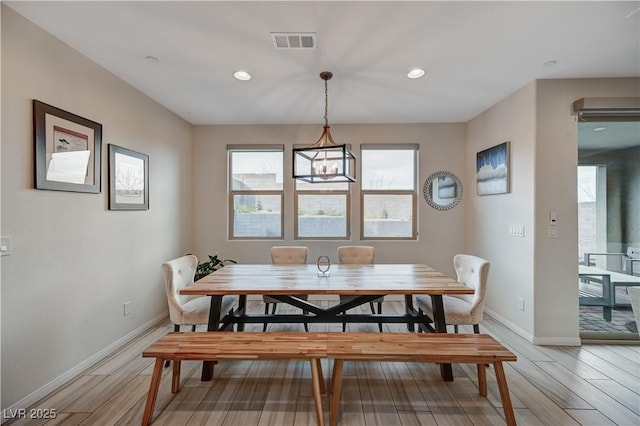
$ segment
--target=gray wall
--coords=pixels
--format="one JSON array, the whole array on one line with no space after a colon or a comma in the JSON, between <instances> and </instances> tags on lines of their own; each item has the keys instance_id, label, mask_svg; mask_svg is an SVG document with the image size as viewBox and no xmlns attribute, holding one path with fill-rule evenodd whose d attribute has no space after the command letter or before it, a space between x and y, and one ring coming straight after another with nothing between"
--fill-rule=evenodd
<instances>
[{"instance_id":1,"label":"gray wall","mask_svg":"<svg viewBox=\"0 0 640 426\"><path fill-rule=\"evenodd\" d=\"M607 212L607 252L626 252L628 247L640 247L640 147L632 147L591 155L584 153L579 158L579 165L606 165L607 198L606 202Z\"/></svg>"},{"instance_id":2,"label":"gray wall","mask_svg":"<svg viewBox=\"0 0 640 426\"><path fill-rule=\"evenodd\" d=\"M190 248L191 219L191 126L100 67L2 5L2 213L2 235L12 236L12 255L2 257L2 408L21 402L31 402L105 355L154 321L166 317L167 309L160 263L185 252ZM31 99L36 99L103 124L102 194L95 194L34 190L34 151ZM108 211L108 181L107 146L109 142L148 154L150 158L150 211ZM132 301L132 315L123 316L124 301Z\"/></svg>"}]
</instances>

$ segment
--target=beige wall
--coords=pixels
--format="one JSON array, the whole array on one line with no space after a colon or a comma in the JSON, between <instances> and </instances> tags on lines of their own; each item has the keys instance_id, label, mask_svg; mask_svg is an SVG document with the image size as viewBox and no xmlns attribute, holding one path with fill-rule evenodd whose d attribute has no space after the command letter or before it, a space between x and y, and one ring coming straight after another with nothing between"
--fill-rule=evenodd
<instances>
[{"instance_id":1,"label":"beige wall","mask_svg":"<svg viewBox=\"0 0 640 426\"><path fill-rule=\"evenodd\" d=\"M534 298L533 294L534 272L533 258L534 236L533 229L534 191L535 103L536 83L531 83L481 114L468 123L467 146L467 186L469 190L467 217L468 238L467 245L469 252L485 258L491 262L485 308L498 318L510 324L526 337L531 338L533 327ZM510 194L476 196L475 186L476 153L506 141L510 141ZM524 238L509 236L509 224L524 225ZM525 311L518 310L517 297L525 300Z\"/></svg>"},{"instance_id":2,"label":"beige wall","mask_svg":"<svg viewBox=\"0 0 640 426\"><path fill-rule=\"evenodd\" d=\"M579 344L577 269L577 122L571 111L571 104L581 97L614 97L637 96L640 92L640 78L621 78L617 79L589 79L539 80L528 85L468 122L467 153L468 176L467 187L473 184L476 152L507 140L511 141L512 188L510 194L467 198L467 228L469 232L468 250L491 260L490 285L487 297L486 309L494 316L536 344ZM550 211L558 212L557 238L548 238L548 220ZM508 224L525 224L525 238L516 238L508 235ZM525 312L517 309L517 297L525 298Z\"/></svg>"},{"instance_id":3,"label":"beige wall","mask_svg":"<svg viewBox=\"0 0 640 426\"><path fill-rule=\"evenodd\" d=\"M168 315L160 267L161 262L189 250L191 227L191 126L100 67L2 5L2 235L12 236L12 254L2 259L2 408L21 402L32 402L40 393L51 389L153 322ZM34 190L34 157L31 104L33 98L103 124L102 194ZM150 210L130 212L108 211L108 180L107 147L109 142L148 154L150 158ZM131 300L133 314L123 317L123 304Z\"/></svg>"},{"instance_id":4,"label":"beige wall","mask_svg":"<svg viewBox=\"0 0 640 426\"><path fill-rule=\"evenodd\" d=\"M305 241L299 242L310 247L309 260L314 261L319 255L327 255L336 263L336 246L347 244L369 244L376 247L376 261L381 263L424 262L453 275L452 256L465 248L465 212L469 188L465 188L461 203L449 211L438 211L428 206L422 196L422 186L429 175L440 170L449 170L465 180L465 124L429 124L381 125L332 125L332 134L338 143L350 143L359 157L360 144L375 143L419 143L419 186L418 211L419 241L403 241L393 242L360 240L360 223L358 214L360 203L358 183L352 184L352 236L350 241ZM231 258L243 263L270 263L269 248L273 245L297 244L293 239L293 179L285 179L285 239L276 241L229 241L227 235L226 144L285 144L285 173L290 175L291 151L293 144L312 144L319 136L323 128L319 125L228 126L197 126L194 131L194 194L205 194L194 201L194 247L199 257L218 252L223 258Z\"/></svg>"}]
</instances>

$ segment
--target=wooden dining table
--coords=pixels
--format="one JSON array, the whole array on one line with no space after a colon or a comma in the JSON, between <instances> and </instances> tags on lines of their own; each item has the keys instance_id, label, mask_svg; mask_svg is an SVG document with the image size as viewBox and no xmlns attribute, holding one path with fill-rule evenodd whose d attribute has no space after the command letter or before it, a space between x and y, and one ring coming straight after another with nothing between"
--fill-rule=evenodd
<instances>
[{"instance_id":1,"label":"wooden dining table","mask_svg":"<svg viewBox=\"0 0 640 426\"><path fill-rule=\"evenodd\" d=\"M332 265L325 276L320 276L317 265L232 264L222 268L182 289L180 293L186 295L211 295L211 304L208 327L208 331L219 331L232 330L235 324L240 332L247 323L405 323L409 331L414 331L416 326L426 332L447 333L442 295L473 294L473 289L424 264L378 264L356 265ZM304 313L299 314L285 313L266 314L248 313L246 309L246 298L250 295L266 295L301 309ZM381 314L349 313L351 309L388 295L403 295L405 300L405 312L401 314ZM413 307L413 295L430 295L433 305L433 319ZM329 307L323 307L301 296L307 295L332 295L349 296ZM221 316L222 297L226 295L238 295L239 299L237 308ZM213 362L204 362L201 380L211 380L213 373ZM444 380L453 380L451 364L441 364L441 374Z\"/></svg>"}]
</instances>

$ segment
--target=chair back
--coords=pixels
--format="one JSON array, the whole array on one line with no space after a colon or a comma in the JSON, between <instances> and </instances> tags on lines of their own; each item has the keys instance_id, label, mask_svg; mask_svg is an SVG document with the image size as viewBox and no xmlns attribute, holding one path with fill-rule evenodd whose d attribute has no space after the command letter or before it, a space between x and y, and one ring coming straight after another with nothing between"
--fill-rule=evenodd
<instances>
[{"instance_id":1,"label":"chair back","mask_svg":"<svg viewBox=\"0 0 640 426\"><path fill-rule=\"evenodd\" d=\"M635 319L637 329L640 336L640 287L627 287L627 289Z\"/></svg>"},{"instance_id":2,"label":"chair back","mask_svg":"<svg viewBox=\"0 0 640 426\"><path fill-rule=\"evenodd\" d=\"M308 248L304 246L275 246L271 248L270 252L272 264L306 264L308 256Z\"/></svg>"},{"instance_id":3,"label":"chair back","mask_svg":"<svg viewBox=\"0 0 640 426\"><path fill-rule=\"evenodd\" d=\"M483 314L483 308L490 265L488 261L482 258L465 254L459 254L454 257L454 266L457 276L457 280L475 289L474 295L457 295L453 296L467 301L471 306L470 310L471 324L477 324L482 320Z\"/></svg>"},{"instance_id":4,"label":"chair back","mask_svg":"<svg viewBox=\"0 0 640 426\"><path fill-rule=\"evenodd\" d=\"M180 324L182 316L182 306L190 300L200 296L182 295L179 293L181 289L194 282L194 278L198 263L198 258L194 255L186 255L179 258L168 261L162 264L162 268L164 277L170 316L171 321L175 324Z\"/></svg>"},{"instance_id":5,"label":"chair back","mask_svg":"<svg viewBox=\"0 0 640 426\"><path fill-rule=\"evenodd\" d=\"M337 249L339 264L373 264L375 259L375 248L371 246L341 246Z\"/></svg>"}]
</instances>

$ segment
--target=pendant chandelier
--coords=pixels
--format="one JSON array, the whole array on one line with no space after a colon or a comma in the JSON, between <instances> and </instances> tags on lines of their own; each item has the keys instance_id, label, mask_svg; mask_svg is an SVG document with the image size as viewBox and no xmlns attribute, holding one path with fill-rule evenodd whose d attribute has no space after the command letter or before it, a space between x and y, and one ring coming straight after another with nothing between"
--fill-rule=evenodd
<instances>
[{"instance_id":1,"label":"pendant chandelier","mask_svg":"<svg viewBox=\"0 0 640 426\"><path fill-rule=\"evenodd\" d=\"M325 71L320 73L320 77L325 83L325 111L324 118L325 122L321 136L314 144L308 147L293 149L293 178L311 183L346 182L355 182L356 157L346 144L337 145L330 132L330 127L328 123L328 81L334 75L330 72Z\"/></svg>"}]
</instances>

